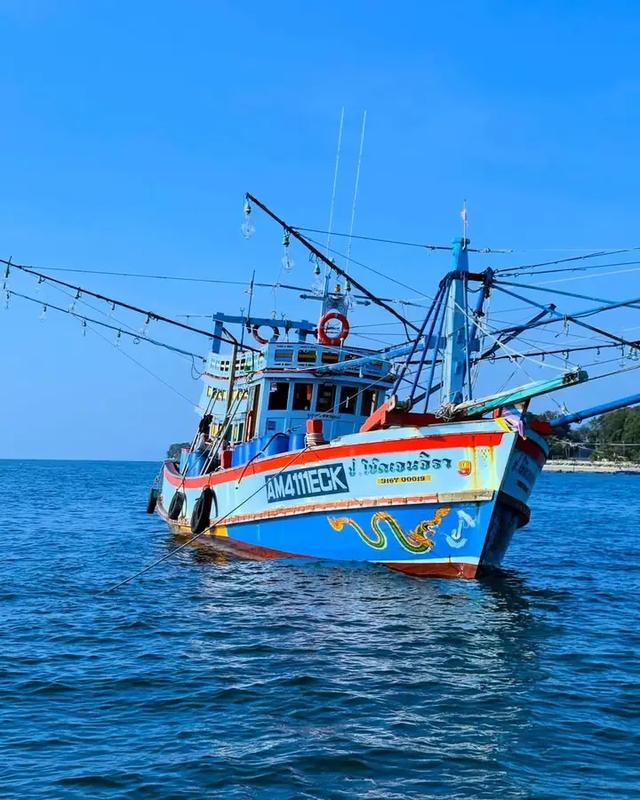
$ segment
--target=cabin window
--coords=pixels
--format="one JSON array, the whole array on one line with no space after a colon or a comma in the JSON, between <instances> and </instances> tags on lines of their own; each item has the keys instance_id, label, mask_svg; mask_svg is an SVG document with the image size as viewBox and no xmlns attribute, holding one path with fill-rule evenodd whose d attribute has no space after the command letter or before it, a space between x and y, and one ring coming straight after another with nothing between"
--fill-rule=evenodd
<instances>
[{"instance_id":1,"label":"cabin window","mask_svg":"<svg viewBox=\"0 0 640 800\"><path fill-rule=\"evenodd\" d=\"M231 442L240 442L243 440L244 428L244 422L236 423L231 427Z\"/></svg>"},{"instance_id":2,"label":"cabin window","mask_svg":"<svg viewBox=\"0 0 640 800\"><path fill-rule=\"evenodd\" d=\"M313 384L309 383L294 383L293 393L292 410L297 411L307 411L311 409L311 402L312 398Z\"/></svg>"},{"instance_id":3,"label":"cabin window","mask_svg":"<svg viewBox=\"0 0 640 800\"><path fill-rule=\"evenodd\" d=\"M335 401L336 387L334 384L319 384L316 405L316 411L324 413L333 411Z\"/></svg>"},{"instance_id":4,"label":"cabin window","mask_svg":"<svg viewBox=\"0 0 640 800\"><path fill-rule=\"evenodd\" d=\"M335 352L329 351L324 351L321 356L321 360L323 364L331 364L339 362L339 354Z\"/></svg>"},{"instance_id":5,"label":"cabin window","mask_svg":"<svg viewBox=\"0 0 640 800\"><path fill-rule=\"evenodd\" d=\"M316 360L316 351L307 349L300 349L298 352L298 363L303 363L307 364L310 363L315 364Z\"/></svg>"},{"instance_id":6,"label":"cabin window","mask_svg":"<svg viewBox=\"0 0 640 800\"><path fill-rule=\"evenodd\" d=\"M342 386L340 394L339 412L345 414L355 414L358 394L358 388L353 386Z\"/></svg>"},{"instance_id":7,"label":"cabin window","mask_svg":"<svg viewBox=\"0 0 640 800\"><path fill-rule=\"evenodd\" d=\"M273 381L270 386L268 402L268 410L287 410L289 385L287 382L277 382Z\"/></svg>"},{"instance_id":8,"label":"cabin window","mask_svg":"<svg viewBox=\"0 0 640 800\"><path fill-rule=\"evenodd\" d=\"M276 349L274 353L274 361L280 362L291 363L293 356L293 351L289 349Z\"/></svg>"},{"instance_id":9,"label":"cabin window","mask_svg":"<svg viewBox=\"0 0 640 800\"><path fill-rule=\"evenodd\" d=\"M372 414L376 407L376 402L377 392L371 389L366 389L362 391L361 415L367 417Z\"/></svg>"},{"instance_id":10,"label":"cabin window","mask_svg":"<svg viewBox=\"0 0 640 800\"><path fill-rule=\"evenodd\" d=\"M260 384L251 386L248 403L248 409L246 413L246 438L251 439L255 434L257 418L259 408L260 392Z\"/></svg>"}]
</instances>

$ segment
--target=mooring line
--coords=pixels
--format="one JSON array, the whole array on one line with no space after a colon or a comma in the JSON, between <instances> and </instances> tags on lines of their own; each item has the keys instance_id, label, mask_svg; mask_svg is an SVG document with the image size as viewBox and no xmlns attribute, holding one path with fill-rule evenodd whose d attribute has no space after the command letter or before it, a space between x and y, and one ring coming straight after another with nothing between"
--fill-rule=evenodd
<instances>
[{"instance_id":1,"label":"mooring line","mask_svg":"<svg viewBox=\"0 0 640 800\"><path fill-rule=\"evenodd\" d=\"M256 490L235 507L227 512L204 530L200 533L193 536L185 542L175 548L146 566L134 574L100 592L99 595L103 595L112 592L148 572L156 566L168 559L191 544L212 529L216 527L266 487L266 483L257 488ZM273 477L276 477L282 473L298 459L310 448L307 444L299 453L282 467Z\"/></svg>"}]
</instances>

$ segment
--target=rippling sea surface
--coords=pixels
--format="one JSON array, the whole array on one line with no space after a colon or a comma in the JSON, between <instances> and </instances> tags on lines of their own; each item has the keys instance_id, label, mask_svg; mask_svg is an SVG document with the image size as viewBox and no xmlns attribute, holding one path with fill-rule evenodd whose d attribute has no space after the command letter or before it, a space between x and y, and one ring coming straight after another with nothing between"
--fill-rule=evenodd
<instances>
[{"instance_id":1,"label":"rippling sea surface","mask_svg":"<svg viewBox=\"0 0 640 800\"><path fill-rule=\"evenodd\" d=\"M543 474L535 491L532 524L516 533L502 574L476 582L411 578L379 568L331 563L212 562L186 550L112 595L100 592L165 552L173 544L164 523L145 514L146 494L158 465L142 463L0 461L4 501L0 571L0 796L4 798L385 798L640 798L640 476Z\"/></svg>"}]
</instances>

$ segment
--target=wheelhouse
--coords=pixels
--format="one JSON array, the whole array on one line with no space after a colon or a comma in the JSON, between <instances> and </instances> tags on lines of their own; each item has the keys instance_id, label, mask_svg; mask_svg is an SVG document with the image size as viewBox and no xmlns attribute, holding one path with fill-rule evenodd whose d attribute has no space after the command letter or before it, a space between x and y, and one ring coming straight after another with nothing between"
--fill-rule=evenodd
<instances>
[{"instance_id":1,"label":"wheelhouse","mask_svg":"<svg viewBox=\"0 0 640 800\"><path fill-rule=\"evenodd\" d=\"M362 358L370 355L371 351L354 347L323 345L318 343L269 341L260 353L244 353L236 357L235 366L231 362L232 356L213 353L208 357L199 411L211 417L208 433L212 440L221 436L232 449L233 464L237 465L261 456L304 448L307 420L322 420L322 435L328 440L356 432L371 414L385 400L385 393L392 383L391 364L383 359L368 359L363 365Z\"/></svg>"}]
</instances>

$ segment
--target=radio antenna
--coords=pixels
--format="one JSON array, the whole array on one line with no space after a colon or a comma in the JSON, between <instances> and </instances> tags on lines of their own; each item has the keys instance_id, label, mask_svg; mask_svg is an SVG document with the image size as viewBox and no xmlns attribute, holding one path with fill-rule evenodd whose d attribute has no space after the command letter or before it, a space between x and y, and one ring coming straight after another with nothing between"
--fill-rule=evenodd
<instances>
[{"instance_id":1,"label":"radio antenna","mask_svg":"<svg viewBox=\"0 0 640 800\"><path fill-rule=\"evenodd\" d=\"M354 189L351 218L346 257L347 264L350 262L351 249L358 193L362 158L366 126L367 111L365 110L363 113L360 142L359 152L356 173Z\"/></svg>"},{"instance_id":2,"label":"radio antenna","mask_svg":"<svg viewBox=\"0 0 640 800\"><path fill-rule=\"evenodd\" d=\"M342 144L345 110L343 105L341 110L337 146L334 174L328 226L326 248L326 254L329 258L331 237L332 233L337 185Z\"/></svg>"}]
</instances>

